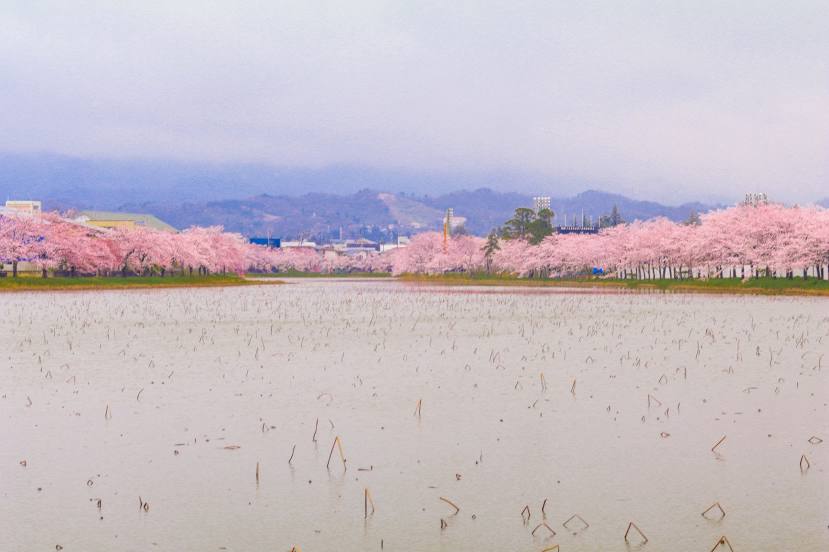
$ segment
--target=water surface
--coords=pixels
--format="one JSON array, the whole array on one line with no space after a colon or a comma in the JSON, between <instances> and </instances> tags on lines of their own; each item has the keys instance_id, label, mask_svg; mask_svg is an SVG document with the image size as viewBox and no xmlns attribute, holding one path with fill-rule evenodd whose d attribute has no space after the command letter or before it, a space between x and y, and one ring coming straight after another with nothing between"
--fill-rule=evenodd
<instances>
[{"instance_id":1,"label":"water surface","mask_svg":"<svg viewBox=\"0 0 829 552\"><path fill-rule=\"evenodd\" d=\"M647 294L589 294L558 289L438 288L391 283L307 280L290 285L213 289L14 294L1 295L0 366L0 550L222 550L444 550L542 550L557 544L562 551L708 550L725 534L737 552L767 550L829 551L829 443L807 442L829 437L829 302L823 299ZM622 538L631 520L648 536L646 546ZM703 518L700 513L717 501L727 513L721 520ZM369 488L376 509L365 518L364 489ZM340 437L346 464L335 450L326 469L334 437ZM460 506L457 515L441 496Z\"/></svg>"}]
</instances>

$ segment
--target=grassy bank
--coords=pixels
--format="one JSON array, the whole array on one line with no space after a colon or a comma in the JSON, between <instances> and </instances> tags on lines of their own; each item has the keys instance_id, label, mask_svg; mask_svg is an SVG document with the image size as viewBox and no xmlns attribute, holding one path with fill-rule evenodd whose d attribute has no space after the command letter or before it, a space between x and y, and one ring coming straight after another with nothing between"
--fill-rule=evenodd
<instances>
[{"instance_id":1,"label":"grassy bank","mask_svg":"<svg viewBox=\"0 0 829 552\"><path fill-rule=\"evenodd\" d=\"M236 275L182 276L169 276L165 277L153 276L148 277L138 276L122 277L118 276L104 277L56 277L44 278L26 275L15 278L10 276L0 279L0 292L9 291L40 291L103 289L134 289L157 288L196 287L210 287L252 285L261 285L261 282L253 282Z\"/></svg>"},{"instance_id":2,"label":"grassy bank","mask_svg":"<svg viewBox=\"0 0 829 552\"><path fill-rule=\"evenodd\" d=\"M388 278L392 275L387 272L364 272L332 273L304 272L296 271L286 271L288 272L270 273L247 273L245 277L258 278L325 278Z\"/></svg>"},{"instance_id":3,"label":"grassy bank","mask_svg":"<svg viewBox=\"0 0 829 552\"><path fill-rule=\"evenodd\" d=\"M639 290L657 290L683 292L751 294L774 295L802 295L829 296L829 282L815 279L756 278L745 281L730 278L703 280L625 280L590 278L556 279L538 279L520 278L510 275L476 274L463 274L459 273L433 276L408 274L399 277L403 281L436 285L550 287L594 287Z\"/></svg>"}]
</instances>

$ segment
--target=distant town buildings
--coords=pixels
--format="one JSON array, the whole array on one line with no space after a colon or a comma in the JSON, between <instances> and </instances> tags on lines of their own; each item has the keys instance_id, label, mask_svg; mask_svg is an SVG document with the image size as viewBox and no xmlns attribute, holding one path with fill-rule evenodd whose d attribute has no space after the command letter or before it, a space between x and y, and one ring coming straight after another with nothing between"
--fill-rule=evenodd
<instances>
[{"instance_id":1,"label":"distant town buildings","mask_svg":"<svg viewBox=\"0 0 829 552\"><path fill-rule=\"evenodd\" d=\"M281 239L268 236L266 237L250 237L249 242L253 244L265 246L269 248L281 248Z\"/></svg>"},{"instance_id":2,"label":"distant town buildings","mask_svg":"<svg viewBox=\"0 0 829 552\"><path fill-rule=\"evenodd\" d=\"M39 215L42 211L42 202L34 200L7 200L5 203L5 209L12 211L32 215Z\"/></svg>"},{"instance_id":3,"label":"distant town buildings","mask_svg":"<svg viewBox=\"0 0 829 552\"><path fill-rule=\"evenodd\" d=\"M760 205L768 205L769 201L767 195L764 193L746 193L743 205L756 207Z\"/></svg>"},{"instance_id":4,"label":"distant town buildings","mask_svg":"<svg viewBox=\"0 0 829 552\"><path fill-rule=\"evenodd\" d=\"M572 222L568 225L568 218L566 212L564 215L564 224L556 227L557 234L594 234L599 232L599 226L593 223L592 216L585 216L583 210L580 217L573 215L570 219Z\"/></svg>"},{"instance_id":5,"label":"distant town buildings","mask_svg":"<svg viewBox=\"0 0 829 552\"><path fill-rule=\"evenodd\" d=\"M599 232L599 228L591 225L592 226L560 226L556 227L556 231L560 234L595 234Z\"/></svg>"},{"instance_id":6,"label":"distant town buildings","mask_svg":"<svg viewBox=\"0 0 829 552\"><path fill-rule=\"evenodd\" d=\"M533 198L533 209L536 214L544 209L551 210L551 198L548 196L537 196Z\"/></svg>"},{"instance_id":7,"label":"distant town buildings","mask_svg":"<svg viewBox=\"0 0 829 552\"><path fill-rule=\"evenodd\" d=\"M317 243L313 241L301 240L293 240L289 241L282 241L280 247L285 248L304 248L317 249Z\"/></svg>"},{"instance_id":8,"label":"distant town buildings","mask_svg":"<svg viewBox=\"0 0 829 552\"><path fill-rule=\"evenodd\" d=\"M396 242L390 243L386 243L380 244L380 252L384 252L399 248L407 247L410 242L410 238L403 236L397 238Z\"/></svg>"},{"instance_id":9,"label":"distant town buildings","mask_svg":"<svg viewBox=\"0 0 829 552\"><path fill-rule=\"evenodd\" d=\"M154 216L155 215L148 214L96 211L82 211L75 221L78 221L96 227L109 229L143 227L172 232L178 232L175 228Z\"/></svg>"},{"instance_id":10,"label":"distant town buildings","mask_svg":"<svg viewBox=\"0 0 829 552\"><path fill-rule=\"evenodd\" d=\"M347 251L349 250L368 251L379 251L380 247L380 243L363 238L358 238L360 239L348 240L341 243L343 249ZM336 247L339 244L335 244Z\"/></svg>"}]
</instances>

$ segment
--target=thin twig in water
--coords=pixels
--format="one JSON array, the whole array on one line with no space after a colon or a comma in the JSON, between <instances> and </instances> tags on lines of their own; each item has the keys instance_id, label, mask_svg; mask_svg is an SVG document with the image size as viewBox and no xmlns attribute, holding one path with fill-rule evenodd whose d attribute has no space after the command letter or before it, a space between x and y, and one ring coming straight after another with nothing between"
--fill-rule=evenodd
<instances>
[{"instance_id":1,"label":"thin twig in water","mask_svg":"<svg viewBox=\"0 0 829 552\"><path fill-rule=\"evenodd\" d=\"M710 552L714 552L721 546L728 546L728 549L732 552L734 552L733 548L728 540L726 536L721 536L712 548Z\"/></svg>"},{"instance_id":2,"label":"thin twig in water","mask_svg":"<svg viewBox=\"0 0 829 552\"><path fill-rule=\"evenodd\" d=\"M346 461L339 436L336 436L332 445L329 455L328 460L326 465L327 469L330 469L330 463L335 447L337 447L345 470L347 468Z\"/></svg>"},{"instance_id":3,"label":"thin twig in water","mask_svg":"<svg viewBox=\"0 0 829 552\"><path fill-rule=\"evenodd\" d=\"M459 513L460 509L456 504L447 498L443 497L439 497L441 501L445 502L455 509L454 515L458 513Z\"/></svg>"},{"instance_id":4,"label":"thin twig in water","mask_svg":"<svg viewBox=\"0 0 829 552\"><path fill-rule=\"evenodd\" d=\"M364 519L368 519L367 518L369 514L368 510L369 504L371 507L371 515L375 514L375 506L370 492L368 488L365 488L364 493Z\"/></svg>"},{"instance_id":5,"label":"thin twig in water","mask_svg":"<svg viewBox=\"0 0 829 552\"><path fill-rule=\"evenodd\" d=\"M292 452L290 456L288 462L290 466L295 452L296 444L294 444L292 448Z\"/></svg>"},{"instance_id":6,"label":"thin twig in water","mask_svg":"<svg viewBox=\"0 0 829 552\"><path fill-rule=\"evenodd\" d=\"M717 518L717 522L722 519L726 516L726 512L722 507L719 502L715 502L704 511L700 514L705 518L711 520L712 518L708 515L711 511L715 509L719 510L720 514L719 518Z\"/></svg>"},{"instance_id":7,"label":"thin twig in water","mask_svg":"<svg viewBox=\"0 0 829 552\"><path fill-rule=\"evenodd\" d=\"M566 521L562 525L569 530L568 524L575 519L579 520L584 525L583 529L585 529L589 528L589 524L578 514L574 514Z\"/></svg>"},{"instance_id":8,"label":"thin twig in water","mask_svg":"<svg viewBox=\"0 0 829 552\"><path fill-rule=\"evenodd\" d=\"M549 532L551 537L556 535L556 532L544 521L538 525L534 528L531 534L534 537L539 528L546 528Z\"/></svg>"},{"instance_id":9,"label":"thin twig in water","mask_svg":"<svg viewBox=\"0 0 829 552\"><path fill-rule=\"evenodd\" d=\"M642 544L646 544L648 541L648 539L635 523L631 521L625 533L624 539L627 544L629 541L628 536L632 528L636 530L636 532L643 538Z\"/></svg>"},{"instance_id":10,"label":"thin twig in water","mask_svg":"<svg viewBox=\"0 0 829 552\"><path fill-rule=\"evenodd\" d=\"M726 438L725 434L711 449L712 452L715 452L718 446L723 443L723 442Z\"/></svg>"}]
</instances>

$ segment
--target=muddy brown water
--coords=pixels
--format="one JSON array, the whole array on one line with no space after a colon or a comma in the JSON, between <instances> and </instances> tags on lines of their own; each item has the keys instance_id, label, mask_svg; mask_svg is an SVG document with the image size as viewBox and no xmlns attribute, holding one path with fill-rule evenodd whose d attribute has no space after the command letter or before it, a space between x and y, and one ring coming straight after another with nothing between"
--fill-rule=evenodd
<instances>
[{"instance_id":1,"label":"muddy brown water","mask_svg":"<svg viewBox=\"0 0 829 552\"><path fill-rule=\"evenodd\" d=\"M416 287L397 282L304 281L285 286L176 290L11 294L1 296L0 345L0 551L211 550L372 550L401 551L544 550L559 544L561 551L709 551L724 534L736 552L770 550L829 551L829 302L825 299L645 294L589 294L559 289L526 294L517 289ZM727 515L708 520L700 514L717 501ZM623 540L631 520L648 536L647 545L633 532ZM336 449L326 469L334 438L341 438L345 468ZM368 488L376 509L365 518L364 489Z\"/></svg>"}]
</instances>

